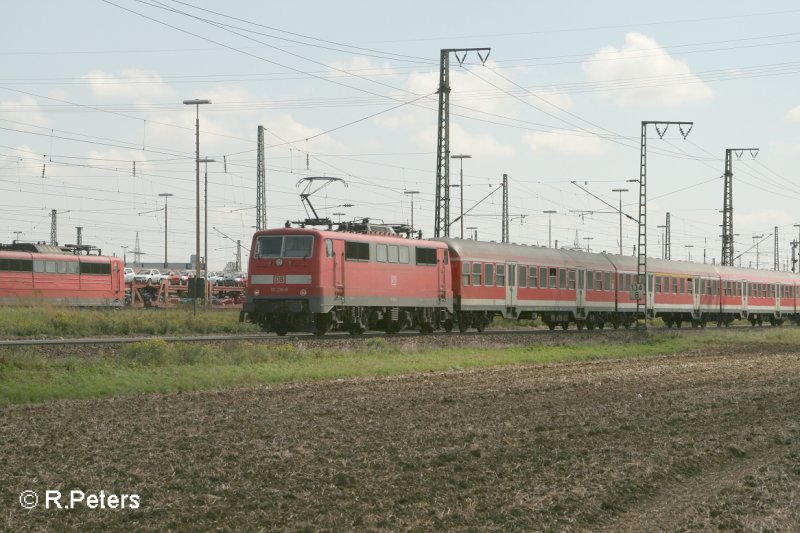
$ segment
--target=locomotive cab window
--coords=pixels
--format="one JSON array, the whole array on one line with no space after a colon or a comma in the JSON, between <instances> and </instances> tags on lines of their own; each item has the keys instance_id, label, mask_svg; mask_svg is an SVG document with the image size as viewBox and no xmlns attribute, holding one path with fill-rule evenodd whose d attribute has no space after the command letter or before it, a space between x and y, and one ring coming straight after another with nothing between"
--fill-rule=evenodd
<instances>
[{"instance_id":1,"label":"locomotive cab window","mask_svg":"<svg viewBox=\"0 0 800 533\"><path fill-rule=\"evenodd\" d=\"M313 242L313 236L309 235L289 235L285 236L267 235L262 235L257 238L255 256L257 258L308 258L312 256Z\"/></svg>"}]
</instances>

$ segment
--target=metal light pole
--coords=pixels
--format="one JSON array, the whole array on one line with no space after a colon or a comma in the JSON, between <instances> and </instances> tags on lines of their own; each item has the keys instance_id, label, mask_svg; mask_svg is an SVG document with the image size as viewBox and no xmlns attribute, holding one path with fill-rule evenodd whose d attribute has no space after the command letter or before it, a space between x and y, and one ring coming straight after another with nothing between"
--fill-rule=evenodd
<instances>
[{"instance_id":1,"label":"metal light pole","mask_svg":"<svg viewBox=\"0 0 800 533\"><path fill-rule=\"evenodd\" d=\"M548 247L552 248L552 214L556 214L558 212L554 210L546 210L542 212L549 215L548 230Z\"/></svg>"},{"instance_id":2,"label":"metal light pole","mask_svg":"<svg viewBox=\"0 0 800 533\"><path fill-rule=\"evenodd\" d=\"M754 235L751 237L755 240L756 254L756 269L760 269L759 262L759 248L760 240L765 236L762 234L758 235Z\"/></svg>"},{"instance_id":3,"label":"metal light pole","mask_svg":"<svg viewBox=\"0 0 800 533\"><path fill-rule=\"evenodd\" d=\"M167 268L168 262L168 197L175 196L171 193L159 193L157 196L165 198L165 205L164 209L165 217L165 227L164 234L165 232L164 253L164 268Z\"/></svg>"},{"instance_id":4,"label":"metal light pole","mask_svg":"<svg viewBox=\"0 0 800 533\"><path fill-rule=\"evenodd\" d=\"M183 105L196 105L196 155L195 159L196 165L196 240L195 271L194 286L193 313L196 314L197 308L197 298L198 286L197 281L200 268L200 187L199 166L200 162L199 151L199 105L206 104L211 104L211 101L207 99L192 99L183 101Z\"/></svg>"},{"instance_id":5,"label":"metal light pole","mask_svg":"<svg viewBox=\"0 0 800 533\"><path fill-rule=\"evenodd\" d=\"M215 162L215 159L209 158L203 158L198 161L205 164L204 179L204 257L203 265L204 269L204 301L207 305L209 303L208 294L208 285L207 281L208 275L208 189L207 168L207 164L211 162Z\"/></svg>"},{"instance_id":6,"label":"metal light pole","mask_svg":"<svg viewBox=\"0 0 800 533\"><path fill-rule=\"evenodd\" d=\"M12 232L16 235L16 237L14 241L15 242L19 241L19 239L20 235L24 232L20 231L16 231Z\"/></svg>"},{"instance_id":7,"label":"metal light pole","mask_svg":"<svg viewBox=\"0 0 800 533\"><path fill-rule=\"evenodd\" d=\"M687 247L688 253L688 261L692 261L691 253L691 249L695 246L691 244L686 244L688 245L684 245L686 249Z\"/></svg>"},{"instance_id":8,"label":"metal light pole","mask_svg":"<svg viewBox=\"0 0 800 533\"><path fill-rule=\"evenodd\" d=\"M587 253L590 253L590 241L593 240L593 237L584 237L584 241L585 239L587 242Z\"/></svg>"},{"instance_id":9,"label":"metal light pole","mask_svg":"<svg viewBox=\"0 0 800 533\"><path fill-rule=\"evenodd\" d=\"M661 247L662 259L665 259L665 248L666 244L665 239L665 230L667 226L665 225L658 225L657 228L662 230L661 237L661 242L662 246Z\"/></svg>"},{"instance_id":10,"label":"metal light pole","mask_svg":"<svg viewBox=\"0 0 800 533\"><path fill-rule=\"evenodd\" d=\"M470 234L472 239L475 241L477 241L477 229L479 229L475 226L471 226L466 228L468 230L470 230Z\"/></svg>"},{"instance_id":11,"label":"metal light pole","mask_svg":"<svg viewBox=\"0 0 800 533\"><path fill-rule=\"evenodd\" d=\"M126 255L126 251L129 246L127 245L122 245L121 247L123 250L123 262L124 266L127 266Z\"/></svg>"},{"instance_id":12,"label":"metal light pole","mask_svg":"<svg viewBox=\"0 0 800 533\"><path fill-rule=\"evenodd\" d=\"M414 217L414 196L420 192L416 190L408 190L403 193L411 197L411 230L412 236L415 232Z\"/></svg>"},{"instance_id":13,"label":"metal light pole","mask_svg":"<svg viewBox=\"0 0 800 533\"><path fill-rule=\"evenodd\" d=\"M618 189L612 189L612 192L619 192L619 245L620 255L624 254L623 253L622 234L622 193L630 190L622 187Z\"/></svg>"},{"instance_id":14,"label":"metal light pole","mask_svg":"<svg viewBox=\"0 0 800 533\"><path fill-rule=\"evenodd\" d=\"M463 183L463 160L471 157L471 155L461 154L456 155L451 155L451 159L458 159L460 162L460 212L461 216L460 221L460 238L463 239L464 237L464 206Z\"/></svg>"},{"instance_id":15,"label":"metal light pole","mask_svg":"<svg viewBox=\"0 0 800 533\"><path fill-rule=\"evenodd\" d=\"M333 216L338 216L338 218L337 223L341 223L341 216L343 216L347 213L341 212L335 212L331 214L335 215Z\"/></svg>"}]
</instances>

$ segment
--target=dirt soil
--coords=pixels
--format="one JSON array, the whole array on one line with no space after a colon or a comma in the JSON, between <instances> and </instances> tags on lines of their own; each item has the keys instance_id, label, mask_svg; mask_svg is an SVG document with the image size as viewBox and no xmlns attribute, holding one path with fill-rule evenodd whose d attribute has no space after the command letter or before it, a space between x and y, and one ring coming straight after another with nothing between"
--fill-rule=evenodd
<instances>
[{"instance_id":1,"label":"dirt soil","mask_svg":"<svg viewBox=\"0 0 800 533\"><path fill-rule=\"evenodd\" d=\"M577 530L636 531L717 529L790 531L800 527L800 353L779 353L766 347L759 353L700 353L646 359L516 367L296 384L242 390L153 395L89 401L65 401L0 409L0 529L13 531L82 529L125 530L469 530L494 531ZM140 494L140 509L44 509L44 490ZM28 512L18 504L21 490L37 490L40 504Z\"/></svg>"}]
</instances>

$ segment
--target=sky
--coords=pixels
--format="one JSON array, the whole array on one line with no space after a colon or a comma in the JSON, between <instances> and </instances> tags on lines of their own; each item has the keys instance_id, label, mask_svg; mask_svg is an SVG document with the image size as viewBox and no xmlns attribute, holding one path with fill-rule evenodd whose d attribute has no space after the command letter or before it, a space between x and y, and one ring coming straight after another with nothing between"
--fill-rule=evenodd
<instances>
[{"instance_id":1,"label":"sky","mask_svg":"<svg viewBox=\"0 0 800 533\"><path fill-rule=\"evenodd\" d=\"M625 214L637 217L641 121L693 121L685 140L679 128L647 126L648 256L660 258L666 212L670 213L672 259L720 260L725 153L728 148L759 148L733 154L734 249L737 263L771 268L774 262L774 228L778 226L779 263L784 268L799 224L800 96L796 89L800 68L800 7L790 1L557 2L316 2L124 0L38 1L17 3L2 19L0 93L0 240L50 241L51 210L57 210L58 243L76 243L76 226L83 227L83 241L110 255L132 254L138 234L142 262L163 261L165 226L163 193L168 197L167 238L170 262L188 262L195 249L195 114L199 111L200 157L216 160L207 164L209 269L220 269L235 258L237 240L242 240L244 264L256 221L257 127L264 126L267 227L307 217L300 197L303 177L339 177L310 197L319 214L337 221L368 217L390 223L410 223L413 196L415 225L427 238L434 235L440 49L491 47L487 60L470 51L462 63L450 55L450 153L472 156L451 162L450 185L459 185L463 162L464 226L483 240L501 240L502 176L508 174L511 242L530 244L575 246L616 253L620 250L618 202ZM639 226L623 217L621 248L632 255ZM460 215L461 187L451 187L451 220ZM211 99L211 105L186 106L183 99ZM459 238L462 226L456 221L449 234Z\"/></svg>"}]
</instances>

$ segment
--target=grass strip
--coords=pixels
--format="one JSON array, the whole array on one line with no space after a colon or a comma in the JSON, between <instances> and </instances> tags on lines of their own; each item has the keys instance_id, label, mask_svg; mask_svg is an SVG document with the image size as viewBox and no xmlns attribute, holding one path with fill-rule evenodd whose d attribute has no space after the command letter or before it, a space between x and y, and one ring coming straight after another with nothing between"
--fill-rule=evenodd
<instances>
[{"instance_id":1,"label":"grass strip","mask_svg":"<svg viewBox=\"0 0 800 533\"><path fill-rule=\"evenodd\" d=\"M755 347L768 346L772 349L796 349L800 340L800 330L790 329L764 330L686 335L667 332L649 332L641 334L636 340L583 340L578 343L540 344L482 347L430 348L421 340L373 338L356 350L339 350L307 348L302 341L279 345L242 342L223 348L150 340L123 346L115 353L84 356L50 357L31 348L8 347L0 350L0 406L63 399L82 399L155 392L173 392L234 387L243 387L303 380L321 380L524 364L534 364L675 354L713 346L718 352L746 343Z\"/></svg>"}]
</instances>

